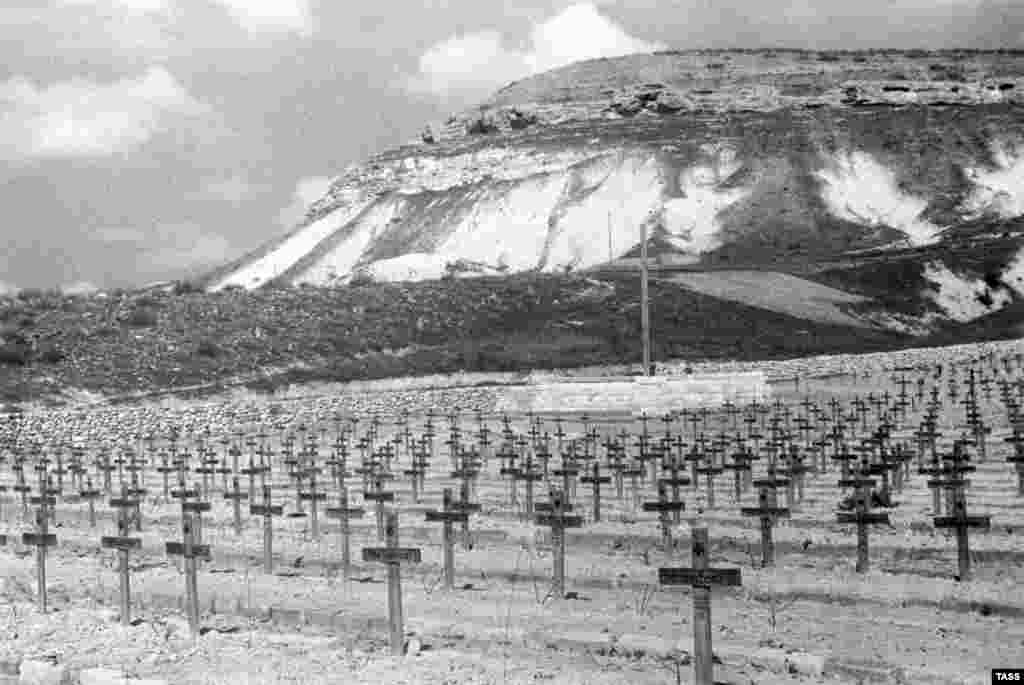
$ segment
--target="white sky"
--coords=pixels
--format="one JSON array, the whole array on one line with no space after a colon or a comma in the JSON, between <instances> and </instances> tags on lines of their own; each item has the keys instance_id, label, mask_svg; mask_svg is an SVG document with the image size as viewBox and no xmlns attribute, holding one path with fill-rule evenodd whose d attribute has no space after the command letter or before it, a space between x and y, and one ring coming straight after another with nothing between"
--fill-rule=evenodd
<instances>
[{"instance_id":1,"label":"white sky","mask_svg":"<svg viewBox=\"0 0 1024 685\"><path fill-rule=\"evenodd\" d=\"M416 136L426 123L470 104L513 79L582 58L616 55L659 47L683 48L790 45L797 47L1024 47L1024 4L1017 0L696 0L625 0L584 3L559 0L523 0L514 4L489 0L339 2L335 0L5 0L0 8L0 188L8 250L0 254L0 281L26 287L89 282L102 286L133 285L176 276L235 256L280 233L332 176L373 153Z\"/></svg>"}]
</instances>

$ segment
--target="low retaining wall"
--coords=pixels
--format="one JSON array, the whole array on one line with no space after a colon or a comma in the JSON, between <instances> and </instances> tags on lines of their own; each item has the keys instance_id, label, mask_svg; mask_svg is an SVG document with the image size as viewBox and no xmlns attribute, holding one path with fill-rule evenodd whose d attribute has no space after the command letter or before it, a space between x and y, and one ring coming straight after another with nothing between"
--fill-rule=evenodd
<instances>
[{"instance_id":1,"label":"low retaining wall","mask_svg":"<svg viewBox=\"0 0 1024 685\"><path fill-rule=\"evenodd\" d=\"M766 375L759 371L736 373L700 374L670 377L625 377L568 379L556 381L543 381L501 389L496 408L497 412L518 413L570 413L593 412L638 413L644 411L655 414L676 410L718 406L727 401L742 403L765 399L770 393Z\"/></svg>"}]
</instances>

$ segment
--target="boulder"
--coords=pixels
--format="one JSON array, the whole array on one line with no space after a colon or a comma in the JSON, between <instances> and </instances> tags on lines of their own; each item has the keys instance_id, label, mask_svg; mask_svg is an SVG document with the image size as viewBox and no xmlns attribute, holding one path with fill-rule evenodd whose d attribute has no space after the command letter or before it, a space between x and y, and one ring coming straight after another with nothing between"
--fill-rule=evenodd
<instances>
[{"instance_id":1,"label":"boulder","mask_svg":"<svg viewBox=\"0 0 1024 685\"><path fill-rule=\"evenodd\" d=\"M125 685L129 682L127 677L121 669L103 668L89 668L81 671L79 677L79 681L80 685Z\"/></svg>"},{"instance_id":2,"label":"boulder","mask_svg":"<svg viewBox=\"0 0 1024 685\"><path fill-rule=\"evenodd\" d=\"M20 685L61 685L66 670L64 665L37 660L23 660L20 665L18 681Z\"/></svg>"},{"instance_id":3,"label":"boulder","mask_svg":"<svg viewBox=\"0 0 1024 685\"><path fill-rule=\"evenodd\" d=\"M803 652L797 652L786 655L786 659L787 669L792 673L819 678L823 675L825 667L825 658L820 655Z\"/></svg>"}]
</instances>

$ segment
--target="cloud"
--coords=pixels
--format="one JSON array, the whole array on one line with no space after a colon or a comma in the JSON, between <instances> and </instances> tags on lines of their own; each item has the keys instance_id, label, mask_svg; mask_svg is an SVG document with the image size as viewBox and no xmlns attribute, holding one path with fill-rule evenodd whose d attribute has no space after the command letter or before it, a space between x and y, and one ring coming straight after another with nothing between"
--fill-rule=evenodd
<instances>
[{"instance_id":1,"label":"cloud","mask_svg":"<svg viewBox=\"0 0 1024 685\"><path fill-rule=\"evenodd\" d=\"M169 269L183 269L216 264L226 260L232 251L232 245L225 236L205 229L195 222L184 221L159 224L148 229L131 227L106 227L94 231L93 235L96 240L107 244L112 249L127 248L135 252L135 262L138 269L144 272L165 271Z\"/></svg>"},{"instance_id":2,"label":"cloud","mask_svg":"<svg viewBox=\"0 0 1024 685\"><path fill-rule=\"evenodd\" d=\"M213 181L207 184L203 191L206 196L216 198L237 209L243 205L253 189L247 180L239 175Z\"/></svg>"},{"instance_id":3,"label":"cloud","mask_svg":"<svg viewBox=\"0 0 1024 685\"><path fill-rule=\"evenodd\" d=\"M302 35L310 35L314 29L310 0L217 0L241 26L254 33L275 32L281 31L298 33Z\"/></svg>"},{"instance_id":4,"label":"cloud","mask_svg":"<svg viewBox=\"0 0 1024 685\"><path fill-rule=\"evenodd\" d=\"M57 5L65 7L85 7L105 9L110 8L138 12L166 12L170 10L170 0L58 0Z\"/></svg>"},{"instance_id":5,"label":"cloud","mask_svg":"<svg viewBox=\"0 0 1024 685\"><path fill-rule=\"evenodd\" d=\"M191 223L182 223L162 226L157 245L146 252L145 257L148 261L148 266L173 269L184 269L214 265L226 261L232 252L231 243L221 234L204 231L199 225Z\"/></svg>"},{"instance_id":6,"label":"cloud","mask_svg":"<svg viewBox=\"0 0 1024 685\"><path fill-rule=\"evenodd\" d=\"M645 41L631 36L613 21L600 13L593 3L576 3L552 18L533 26L527 50L519 50L504 46L500 32L490 30L449 38L432 46L419 58L419 74L406 80L404 84L409 91L438 95L465 94L490 89L520 78L586 59L612 57L661 49L665 45Z\"/></svg>"},{"instance_id":7,"label":"cloud","mask_svg":"<svg viewBox=\"0 0 1024 685\"><path fill-rule=\"evenodd\" d=\"M146 142L163 129L171 116L200 114L209 110L196 100L163 67L151 67L142 76L106 84L80 78L41 87L25 77L15 77L0 85L0 155L10 159L29 158L91 157L104 156L134 148Z\"/></svg>"},{"instance_id":8,"label":"cloud","mask_svg":"<svg viewBox=\"0 0 1024 685\"><path fill-rule=\"evenodd\" d=\"M325 176L302 178L297 184L293 194L292 202L279 213L278 218L279 224L290 228L302 220L311 205L325 196L330 187L332 179Z\"/></svg>"}]
</instances>

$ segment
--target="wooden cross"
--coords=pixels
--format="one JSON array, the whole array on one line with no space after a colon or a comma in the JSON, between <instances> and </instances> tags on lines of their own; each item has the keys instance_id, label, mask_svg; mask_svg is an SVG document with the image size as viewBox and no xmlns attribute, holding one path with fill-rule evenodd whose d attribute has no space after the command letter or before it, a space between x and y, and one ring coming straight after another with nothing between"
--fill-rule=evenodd
<instances>
[{"instance_id":1,"label":"wooden cross","mask_svg":"<svg viewBox=\"0 0 1024 685\"><path fill-rule=\"evenodd\" d=\"M47 610L46 565L46 551L47 547L55 546L57 542L56 534L49 533L48 527L50 519L49 510L56 505L56 499L48 485L44 475L40 477L40 495L30 497L30 503L37 506L36 517L36 533L22 533L22 544L36 546L38 604L40 612L45 614Z\"/></svg>"},{"instance_id":2,"label":"wooden cross","mask_svg":"<svg viewBox=\"0 0 1024 685\"><path fill-rule=\"evenodd\" d=\"M314 470L309 470L309 489L299 495L301 500L310 501L310 514L311 532L313 540L319 540L320 536L318 514L318 502L326 499L326 493L317 490L316 478L316 474Z\"/></svg>"},{"instance_id":3,"label":"wooden cross","mask_svg":"<svg viewBox=\"0 0 1024 685\"><path fill-rule=\"evenodd\" d=\"M182 519L182 542L173 541L165 543L165 552L169 555L182 557L184 561L186 593L186 608L191 635L195 638L199 636L199 606L197 568L197 559L210 560L210 546L196 543L194 536L193 517L190 513L184 512Z\"/></svg>"},{"instance_id":4,"label":"wooden cross","mask_svg":"<svg viewBox=\"0 0 1024 685\"><path fill-rule=\"evenodd\" d=\"M741 573L739 569L719 569L709 568L708 558L709 550L708 531L706 527L695 527L693 531L691 568L659 568L659 582L663 585L685 585L693 587L694 619L694 664L696 685L714 685L711 619L711 590L713 586L733 587L741 585Z\"/></svg>"},{"instance_id":5,"label":"wooden cross","mask_svg":"<svg viewBox=\"0 0 1024 685\"><path fill-rule=\"evenodd\" d=\"M869 553L868 526L879 524L890 525L888 513L870 513L870 489L876 482L872 479L858 477L839 481L839 487L854 487L857 491L855 495L856 504L854 512L841 512L837 514L837 522L845 524L857 524L857 558L855 570L858 573L866 573L869 568Z\"/></svg>"},{"instance_id":6,"label":"wooden cross","mask_svg":"<svg viewBox=\"0 0 1024 685\"><path fill-rule=\"evenodd\" d=\"M593 517L594 522L600 522L601 518L601 485L611 483L611 477L607 476L600 476L600 469L599 464L595 461L592 466L592 475L580 478L581 483L592 485Z\"/></svg>"},{"instance_id":7,"label":"wooden cross","mask_svg":"<svg viewBox=\"0 0 1024 685\"><path fill-rule=\"evenodd\" d=\"M790 510L786 508L774 506L770 488L762 487L759 493L759 507L741 507L741 514L745 516L756 516L760 518L761 534L762 567L769 567L774 565L773 525L776 519L783 516L789 516Z\"/></svg>"},{"instance_id":8,"label":"wooden cross","mask_svg":"<svg viewBox=\"0 0 1024 685\"><path fill-rule=\"evenodd\" d=\"M547 526L551 528L553 555L553 582L552 593L561 600L565 597L565 528L577 528L582 526L582 517L577 515L570 515L566 513L572 509L565 500L564 494L560 491L552 491L549 503L538 503L538 510L544 511L536 516L535 521L537 525Z\"/></svg>"},{"instance_id":9,"label":"wooden cross","mask_svg":"<svg viewBox=\"0 0 1024 685\"><path fill-rule=\"evenodd\" d=\"M263 488L263 504L250 504L250 514L254 516L262 516L264 520L264 571L268 574L273 574L273 532L272 517L283 515L283 505L272 505L271 487L266 484Z\"/></svg>"},{"instance_id":10,"label":"wooden cross","mask_svg":"<svg viewBox=\"0 0 1024 685\"><path fill-rule=\"evenodd\" d=\"M168 463L168 456L166 452L162 456L162 464L155 469L162 475L163 491L163 496L165 500L170 499L169 479L172 474L177 472L177 467Z\"/></svg>"},{"instance_id":11,"label":"wooden cross","mask_svg":"<svg viewBox=\"0 0 1024 685\"><path fill-rule=\"evenodd\" d=\"M86 479L86 484L85 488L79 491L79 496L81 500L86 500L88 508L90 527L95 529L96 525L95 500L101 497L102 492L94 487L91 477Z\"/></svg>"},{"instance_id":12,"label":"wooden cross","mask_svg":"<svg viewBox=\"0 0 1024 685\"><path fill-rule=\"evenodd\" d=\"M723 472L723 468L712 463L712 460L709 459L706 466L699 466L694 469L697 474L706 476L706 500L705 505L708 510L714 509L715 505L714 482L715 477Z\"/></svg>"},{"instance_id":13,"label":"wooden cross","mask_svg":"<svg viewBox=\"0 0 1024 685\"><path fill-rule=\"evenodd\" d=\"M534 503L534 484L542 480L543 476L542 473L536 470L531 457L527 454L523 466L517 470L513 477L514 479L524 481L525 498L523 516L524 518L529 519L533 518Z\"/></svg>"},{"instance_id":14,"label":"wooden cross","mask_svg":"<svg viewBox=\"0 0 1024 685\"><path fill-rule=\"evenodd\" d=\"M181 504L183 516L187 513L192 515L191 522L193 530L194 540L197 544L202 542L202 513L207 512L211 510L211 503L196 499L196 501L188 501L187 498L183 498ZM190 491L198 498L199 492L198 484L196 484L194 490Z\"/></svg>"},{"instance_id":15,"label":"wooden cross","mask_svg":"<svg viewBox=\"0 0 1024 685\"><path fill-rule=\"evenodd\" d=\"M955 530L957 538L958 562L959 581L965 582L971 579L970 551L969 547L968 532L969 528L981 528L988 529L991 525L990 516L968 515L966 511L966 502L965 495L962 489L957 489L955 496L952 515L943 517L934 517L934 524L935 528L951 528Z\"/></svg>"},{"instance_id":16,"label":"wooden cross","mask_svg":"<svg viewBox=\"0 0 1024 685\"><path fill-rule=\"evenodd\" d=\"M659 524L661 531L664 550L669 553L673 547L670 513L677 514L683 510L685 506L683 502L669 501L665 482L661 480L658 484L658 500L654 502L644 502L641 509L645 512L657 512L659 516Z\"/></svg>"},{"instance_id":17,"label":"wooden cross","mask_svg":"<svg viewBox=\"0 0 1024 685\"><path fill-rule=\"evenodd\" d=\"M469 514L465 511L460 511L453 508L453 497L451 488L443 489L442 510L430 510L425 512L426 522L439 522L443 523L442 537L444 576L444 583L446 591L452 591L454 586L454 553L453 524L457 522L467 522Z\"/></svg>"},{"instance_id":18,"label":"wooden cross","mask_svg":"<svg viewBox=\"0 0 1024 685\"><path fill-rule=\"evenodd\" d=\"M348 503L348 490L343 487L339 492L339 506L327 508L326 515L330 518L336 518L340 520L341 549L342 557L342 578L347 581L350 577L351 570L350 547L350 520L354 518L363 518L365 511L361 508L349 508Z\"/></svg>"},{"instance_id":19,"label":"wooden cross","mask_svg":"<svg viewBox=\"0 0 1024 685\"><path fill-rule=\"evenodd\" d=\"M255 500L255 479L257 475L262 475L264 472L264 467L255 465L252 456L250 454L248 467L240 469L240 473L248 477L249 485L249 500L251 501Z\"/></svg>"},{"instance_id":20,"label":"wooden cross","mask_svg":"<svg viewBox=\"0 0 1024 685\"><path fill-rule=\"evenodd\" d=\"M383 489L383 479L380 474L374 474L372 481L375 488L371 491L364 491L363 497L364 501L371 501L375 502L378 533L378 539L382 541L386 540L385 510L385 502L390 502L394 501L395 496L393 492L385 492Z\"/></svg>"},{"instance_id":21,"label":"wooden cross","mask_svg":"<svg viewBox=\"0 0 1024 685\"><path fill-rule=\"evenodd\" d=\"M127 625L131 622L130 613L130 584L129 551L141 548L141 538L129 536L131 526L133 502L124 498L115 498L110 501L110 506L118 509L118 536L101 536L101 547L117 550L119 559L120 600L121 608L121 625Z\"/></svg>"},{"instance_id":22,"label":"wooden cross","mask_svg":"<svg viewBox=\"0 0 1024 685\"><path fill-rule=\"evenodd\" d=\"M233 488L230 490L226 490L223 494L223 499L232 501L233 513L233 524L236 535L241 535L242 531L241 500L249 500L249 493L241 491L238 476L232 478Z\"/></svg>"},{"instance_id":23,"label":"wooden cross","mask_svg":"<svg viewBox=\"0 0 1024 685\"><path fill-rule=\"evenodd\" d=\"M401 563L420 563L421 553L418 548L399 548L398 517L397 512L388 512L385 527L386 547L364 548L362 552L364 562L379 562L387 565L388 588L387 592L388 602L390 645L393 656L402 656L404 648L404 638L400 567Z\"/></svg>"}]
</instances>

